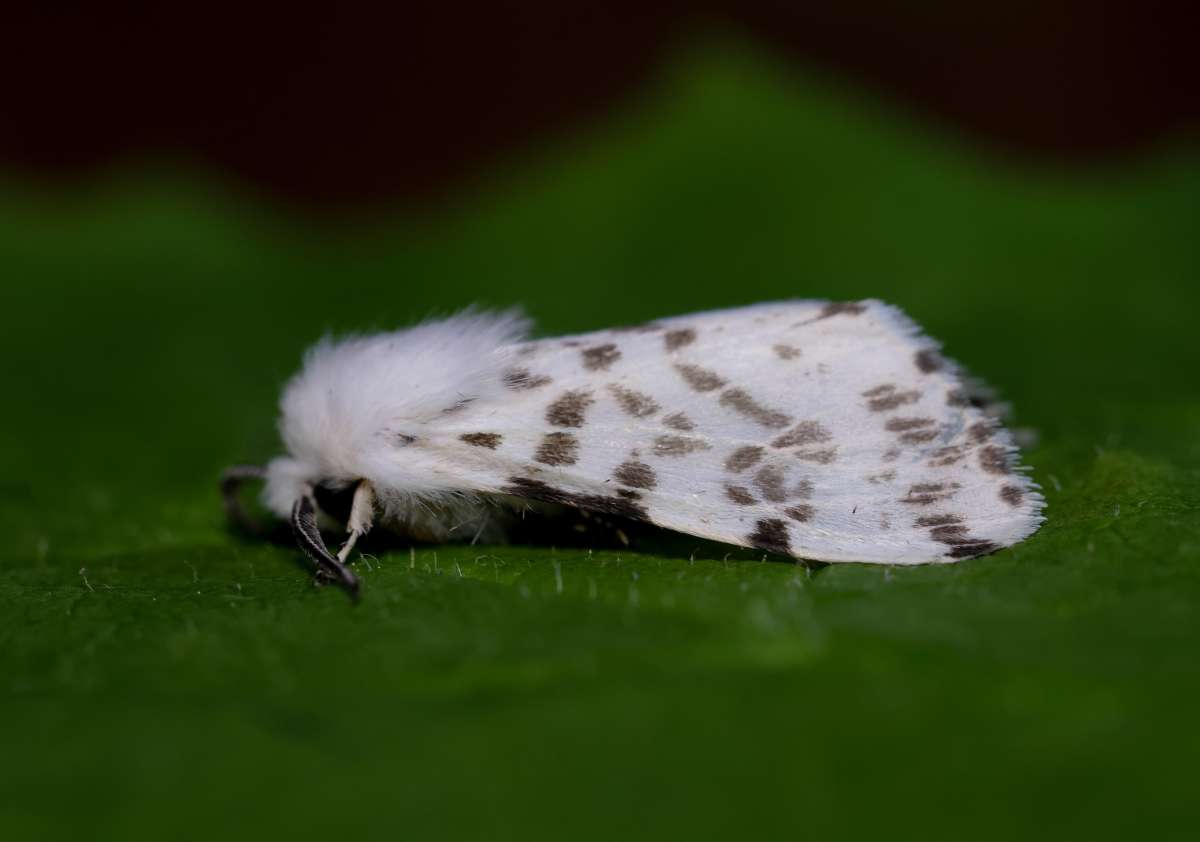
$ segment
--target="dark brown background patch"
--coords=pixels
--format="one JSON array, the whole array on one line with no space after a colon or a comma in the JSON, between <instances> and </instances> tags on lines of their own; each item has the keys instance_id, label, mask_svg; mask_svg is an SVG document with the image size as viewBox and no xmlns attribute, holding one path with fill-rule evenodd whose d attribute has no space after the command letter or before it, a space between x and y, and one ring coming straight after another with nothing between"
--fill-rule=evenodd
<instances>
[{"instance_id":1,"label":"dark brown background patch","mask_svg":"<svg viewBox=\"0 0 1200 842\"><path fill-rule=\"evenodd\" d=\"M201 162L272 202L330 214L361 206L428 205L474 183L499 162L632 102L695 32L732 35L804 72L817 72L969 138L1002 157L1079 161L1155 146L1164 135L1200 121L1200 63L1191 4L1084 0L982 7L972 4L780 3L775 0L718 0L697 5L646 0L587 7L533 0L522 4L360 4L210 7L166 3L133 11L106 4L14 4L6 11L0 77L10 81L0 107L0 166L20 174L73 177L141 156Z\"/></svg>"}]
</instances>

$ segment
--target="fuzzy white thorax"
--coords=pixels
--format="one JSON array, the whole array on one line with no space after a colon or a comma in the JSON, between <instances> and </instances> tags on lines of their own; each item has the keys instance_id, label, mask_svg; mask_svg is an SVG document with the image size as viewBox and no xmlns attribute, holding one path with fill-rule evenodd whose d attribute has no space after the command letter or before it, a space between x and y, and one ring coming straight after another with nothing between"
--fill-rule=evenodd
<instances>
[{"instance_id":1,"label":"fuzzy white thorax","mask_svg":"<svg viewBox=\"0 0 1200 842\"><path fill-rule=\"evenodd\" d=\"M405 330L367 336L354 336L336 341L325 338L307 352L301 371L286 385L281 401L280 432L289 455L275 459L268 465L264 501L276 513L284 517L305 489L320 483L339 488L366 479L373 487L386 516L401 514L418 505L450 504L464 491L459 478L446 475L429 449L404 445L421 441L449 414L473 404L490 402L504 397L502 373L511 360L514 345L526 336L529 322L517 312L483 314L469 311L444 320L427 322Z\"/></svg>"}]
</instances>

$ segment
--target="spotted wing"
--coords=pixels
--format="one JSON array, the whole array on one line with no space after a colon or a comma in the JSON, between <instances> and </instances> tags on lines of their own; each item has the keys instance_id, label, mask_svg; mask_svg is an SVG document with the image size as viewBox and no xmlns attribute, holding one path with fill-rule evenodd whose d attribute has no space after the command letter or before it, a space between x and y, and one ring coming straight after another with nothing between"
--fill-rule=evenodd
<instances>
[{"instance_id":1,"label":"spotted wing","mask_svg":"<svg viewBox=\"0 0 1200 842\"><path fill-rule=\"evenodd\" d=\"M514 349L506 399L457 414L446 426L446 459L477 479L476 490L558 502L635 517L681 532L810 559L908 564L968 558L1016 543L1031 534L1041 522L1042 497L1017 464L1011 436L972 397L966 376L900 310L880 302L836 303L796 301L684 316L633 328L531 342Z\"/></svg>"}]
</instances>

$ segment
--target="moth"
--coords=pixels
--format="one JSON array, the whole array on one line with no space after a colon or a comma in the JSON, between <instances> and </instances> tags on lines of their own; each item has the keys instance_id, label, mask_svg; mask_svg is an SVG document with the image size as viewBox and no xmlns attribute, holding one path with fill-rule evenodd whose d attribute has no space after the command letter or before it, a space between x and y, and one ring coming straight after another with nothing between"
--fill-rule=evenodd
<instances>
[{"instance_id":1,"label":"moth","mask_svg":"<svg viewBox=\"0 0 1200 842\"><path fill-rule=\"evenodd\" d=\"M527 504L563 506L630 518L717 541L810 560L902 565L951 562L989 553L1028 538L1042 523L1043 496L1018 463L1018 451L990 395L897 308L875 300L852 302L795 300L667 318L640 326L531 341L528 322L518 313L468 312L393 332L320 341L282 394L280 429L287 453L261 467L233 467L222 480L229 511L238 516L237 485L261 477L266 508L289 520L299 547L315 562L318 574L356 594L360 583L347 562L356 541L377 523L415 540L502 540L511 517ZM327 548L318 529L319 516L343 524L348 536L336 555Z\"/></svg>"}]
</instances>

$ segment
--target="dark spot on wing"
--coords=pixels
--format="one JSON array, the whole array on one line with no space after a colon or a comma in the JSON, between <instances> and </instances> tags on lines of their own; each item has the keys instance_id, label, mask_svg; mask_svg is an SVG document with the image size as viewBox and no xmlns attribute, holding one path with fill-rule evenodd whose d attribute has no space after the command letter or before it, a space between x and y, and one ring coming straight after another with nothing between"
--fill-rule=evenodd
<instances>
[{"instance_id":1,"label":"dark spot on wing","mask_svg":"<svg viewBox=\"0 0 1200 842\"><path fill-rule=\"evenodd\" d=\"M502 493L524 498L571 506L578 508L640 520L649 520L648 513L645 507L638 504L633 500L620 497L608 497L601 495L580 495L554 488L541 481L525 477L515 476L508 479L509 484L501 488Z\"/></svg>"},{"instance_id":2,"label":"dark spot on wing","mask_svg":"<svg viewBox=\"0 0 1200 842\"><path fill-rule=\"evenodd\" d=\"M945 467L960 461L963 457L965 452L963 446L959 445L953 445L940 448L933 452L931 461L928 463L932 467Z\"/></svg>"},{"instance_id":3,"label":"dark spot on wing","mask_svg":"<svg viewBox=\"0 0 1200 842\"><path fill-rule=\"evenodd\" d=\"M909 418L895 417L888 420L885 425L885 429L891 432L903 432L915 430L924 427L932 426L937 422L932 418Z\"/></svg>"},{"instance_id":4,"label":"dark spot on wing","mask_svg":"<svg viewBox=\"0 0 1200 842\"><path fill-rule=\"evenodd\" d=\"M670 352L693 343L696 338L696 333L694 329L690 328L685 328L667 331L663 336L664 344L667 351Z\"/></svg>"},{"instance_id":5,"label":"dark spot on wing","mask_svg":"<svg viewBox=\"0 0 1200 842\"><path fill-rule=\"evenodd\" d=\"M961 486L957 483L919 483L911 485L907 495L898 501L912 505L927 505L953 497L956 492Z\"/></svg>"},{"instance_id":6,"label":"dark spot on wing","mask_svg":"<svg viewBox=\"0 0 1200 842\"><path fill-rule=\"evenodd\" d=\"M633 460L628 460L617 467L613 474L614 478L623 485L634 488L651 489L657 485L657 479L655 473L651 467L645 463Z\"/></svg>"},{"instance_id":7,"label":"dark spot on wing","mask_svg":"<svg viewBox=\"0 0 1200 842\"><path fill-rule=\"evenodd\" d=\"M582 390L571 390L564 393L548 406L546 413L546 421L554 426L579 428L583 426L586 410L595 402L590 392Z\"/></svg>"},{"instance_id":8,"label":"dark spot on wing","mask_svg":"<svg viewBox=\"0 0 1200 842\"><path fill-rule=\"evenodd\" d=\"M726 485L725 490L727 497L733 502L739 505L755 505L758 501L744 486Z\"/></svg>"},{"instance_id":9,"label":"dark spot on wing","mask_svg":"<svg viewBox=\"0 0 1200 842\"><path fill-rule=\"evenodd\" d=\"M762 457L765 449L758 446L743 446L734 451L727 459L725 463L725 470L734 473L739 473L756 464Z\"/></svg>"},{"instance_id":10,"label":"dark spot on wing","mask_svg":"<svg viewBox=\"0 0 1200 842\"><path fill-rule=\"evenodd\" d=\"M897 438L900 442L906 444L917 444L930 442L937 438L939 434L937 430L915 430L910 432L904 433Z\"/></svg>"},{"instance_id":11,"label":"dark spot on wing","mask_svg":"<svg viewBox=\"0 0 1200 842\"><path fill-rule=\"evenodd\" d=\"M878 484L894 480L897 475L895 469L881 473L867 476L866 479L873 484Z\"/></svg>"},{"instance_id":12,"label":"dark spot on wing","mask_svg":"<svg viewBox=\"0 0 1200 842\"><path fill-rule=\"evenodd\" d=\"M676 364L675 368L689 386L698 392L708 392L723 387L727 382L712 371L690 364Z\"/></svg>"},{"instance_id":13,"label":"dark spot on wing","mask_svg":"<svg viewBox=\"0 0 1200 842\"><path fill-rule=\"evenodd\" d=\"M974 541L963 537L969 532L968 527L961 525L946 525L932 528L929 535L935 540L943 543L952 545L966 543L971 543Z\"/></svg>"},{"instance_id":14,"label":"dark spot on wing","mask_svg":"<svg viewBox=\"0 0 1200 842\"><path fill-rule=\"evenodd\" d=\"M643 393L632 390L618 384L610 384L608 388L624 411L631 416L641 418L650 416L659 411L660 407L651 397Z\"/></svg>"},{"instance_id":15,"label":"dark spot on wing","mask_svg":"<svg viewBox=\"0 0 1200 842\"><path fill-rule=\"evenodd\" d=\"M998 545L986 540L969 535L969 528L962 524L962 518L956 515L945 514L917 518L916 525L920 527L930 527L930 538L951 548L946 556L954 558L965 558L983 554L998 549Z\"/></svg>"},{"instance_id":16,"label":"dark spot on wing","mask_svg":"<svg viewBox=\"0 0 1200 842\"><path fill-rule=\"evenodd\" d=\"M726 390L720 397L719 404L726 406L768 428L777 429L787 426L792 420L789 416L779 411L768 408L758 403L745 391L737 387Z\"/></svg>"},{"instance_id":17,"label":"dark spot on wing","mask_svg":"<svg viewBox=\"0 0 1200 842\"><path fill-rule=\"evenodd\" d=\"M859 302L830 302L823 307L817 318L822 319L828 318L837 315L844 315L855 316L860 314L866 310L866 305Z\"/></svg>"},{"instance_id":18,"label":"dark spot on wing","mask_svg":"<svg viewBox=\"0 0 1200 842\"><path fill-rule=\"evenodd\" d=\"M832 464L837 459L837 447L817 450L802 450L795 453L796 458L802 460L824 465Z\"/></svg>"},{"instance_id":19,"label":"dark spot on wing","mask_svg":"<svg viewBox=\"0 0 1200 842\"><path fill-rule=\"evenodd\" d=\"M1008 457L1002 447L991 445L981 449L979 453L979 465L985 472L996 474L1008 474L1009 466Z\"/></svg>"},{"instance_id":20,"label":"dark spot on wing","mask_svg":"<svg viewBox=\"0 0 1200 842\"><path fill-rule=\"evenodd\" d=\"M663 418L662 423L669 428L681 431L691 431L695 429L695 425L687 415L681 412L677 412Z\"/></svg>"},{"instance_id":21,"label":"dark spot on wing","mask_svg":"<svg viewBox=\"0 0 1200 842\"><path fill-rule=\"evenodd\" d=\"M902 392L896 391L895 387L889 384L872 389L862 394L869 398L869 406L872 411L879 412L895 409L902 405L914 403L920 398L920 392L914 390Z\"/></svg>"},{"instance_id":22,"label":"dark spot on wing","mask_svg":"<svg viewBox=\"0 0 1200 842\"><path fill-rule=\"evenodd\" d=\"M550 376L540 375L533 375L528 369L518 368L506 371L503 375L503 381L505 386L513 390L526 390L538 388L549 384L551 380Z\"/></svg>"},{"instance_id":23,"label":"dark spot on wing","mask_svg":"<svg viewBox=\"0 0 1200 842\"><path fill-rule=\"evenodd\" d=\"M979 541L977 542L964 544L953 547L946 555L950 557L958 559L971 558L986 554L994 551L1000 549L999 545L989 541Z\"/></svg>"},{"instance_id":24,"label":"dark spot on wing","mask_svg":"<svg viewBox=\"0 0 1200 842\"><path fill-rule=\"evenodd\" d=\"M1021 503L1023 497L1023 493L1018 487L1010 485L1005 485L1000 490L999 495L1002 500L1015 507Z\"/></svg>"},{"instance_id":25,"label":"dark spot on wing","mask_svg":"<svg viewBox=\"0 0 1200 842\"><path fill-rule=\"evenodd\" d=\"M801 445L823 443L832 439L832 433L819 422L810 420L801 422L772 442L772 446L776 448L783 448Z\"/></svg>"},{"instance_id":26,"label":"dark spot on wing","mask_svg":"<svg viewBox=\"0 0 1200 842\"><path fill-rule=\"evenodd\" d=\"M783 360L792 360L801 356L801 351L793 346L782 344L775 344L772 349L776 355Z\"/></svg>"},{"instance_id":27,"label":"dark spot on wing","mask_svg":"<svg viewBox=\"0 0 1200 842\"><path fill-rule=\"evenodd\" d=\"M544 434L541 442L534 456L535 460L541 463L553 466L572 465L578 461L579 441L572 433L564 432L552 432Z\"/></svg>"},{"instance_id":28,"label":"dark spot on wing","mask_svg":"<svg viewBox=\"0 0 1200 842\"><path fill-rule=\"evenodd\" d=\"M784 509L784 513L789 517L799 522L806 522L810 520L816 511L813 506L806 504L800 504L795 506L789 507Z\"/></svg>"},{"instance_id":29,"label":"dark spot on wing","mask_svg":"<svg viewBox=\"0 0 1200 842\"><path fill-rule=\"evenodd\" d=\"M813 492L813 485L811 481L807 479L802 479L794 486L791 492L791 498L796 499L807 499L811 497Z\"/></svg>"},{"instance_id":30,"label":"dark spot on wing","mask_svg":"<svg viewBox=\"0 0 1200 842\"><path fill-rule=\"evenodd\" d=\"M747 540L750 545L766 551L781 554L788 554L790 549L790 541L786 524L783 520L775 518L757 520L755 531L747 535Z\"/></svg>"},{"instance_id":31,"label":"dark spot on wing","mask_svg":"<svg viewBox=\"0 0 1200 842\"><path fill-rule=\"evenodd\" d=\"M617 360L621 357L621 353L615 344L609 343L588 348L581 351L584 367L591 371L606 370Z\"/></svg>"},{"instance_id":32,"label":"dark spot on wing","mask_svg":"<svg viewBox=\"0 0 1200 842\"><path fill-rule=\"evenodd\" d=\"M463 434L459 436L460 440L470 445L481 447L494 450L502 442L502 435L497 433L480 432Z\"/></svg>"},{"instance_id":33,"label":"dark spot on wing","mask_svg":"<svg viewBox=\"0 0 1200 842\"><path fill-rule=\"evenodd\" d=\"M753 479L753 483L765 499L774 502L782 502L788 498L784 487L785 479L783 471L775 465L767 464L758 470Z\"/></svg>"},{"instance_id":34,"label":"dark spot on wing","mask_svg":"<svg viewBox=\"0 0 1200 842\"><path fill-rule=\"evenodd\" d=\"M641 499L641 495L639 492L624 488L620 488L615 492L618 496L627 500L637 500Z\"/></svg>"},{"instance_id":35,"label":"dark spot on wing","mask_svg":"<svg viewBox=\"0 0 1200 842\"><path fill-rule=\"evenodd\" d=\"M939 514L919 517L915 522L916 526L921 527L935 527L962 523L962 517L952 514Z\"/></svg>"},{"instance_id":36,"label":"dark spot on wing","mask_svg":"<svg viewBox=\"0 0 1200 842\"><path fill-rule=\"evenodd\" d=\"M988 422L980 421L968 428L968 433L972 441L978 443L982 443L991 437L994 432L994 426Z\"/></svg>"},{"instance_id":37,"label":"dark spot on wing","mask_svg":"<svg viewBox=\"0 0 1200 842\"><path fill-rule=\"evenodd\" d=\"M673 435L660 435L655 439L652 451L656 456L673 457L680 457L698 451L709 450L712 446L707 442L698 438Z\"/></svg>"},{"instance_id":38,"label":"dark spot on wing","mask_svg":"<svg viewBox=\"0 0 1200 842\"><path fill-rule=\"evenodd\" d=\"M915 353L914 358L914 362L917 368L923 373L930 373L936 371L941 368L943 364L943 360L939 353L933 349L923 349Z\"/></svg>"}]
</instances>

